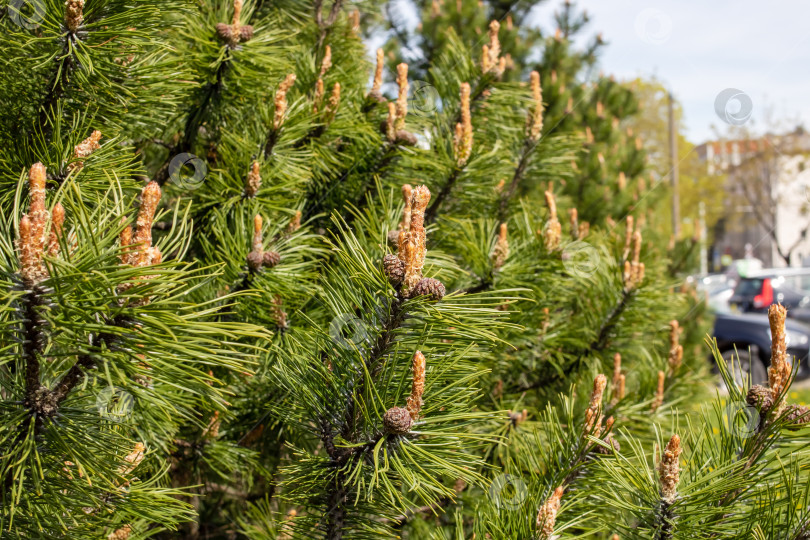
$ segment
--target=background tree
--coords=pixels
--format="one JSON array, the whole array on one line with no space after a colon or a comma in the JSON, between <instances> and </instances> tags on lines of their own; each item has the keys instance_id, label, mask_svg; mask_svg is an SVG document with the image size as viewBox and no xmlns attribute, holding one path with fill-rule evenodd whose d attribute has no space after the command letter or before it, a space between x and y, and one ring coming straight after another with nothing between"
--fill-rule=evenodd
<instances>
[{"instance_id":1,"label":"background tree","mask_svg":"<svg viewBox=\"0 0 810 540\"><path fill-rule=\"evenodd\" d=\"M676 99L673 104L678 150L680 212L681 220L681 236L670 240L673 263L670 270L675 274L700 271L699 252L700 224L702 219L707 244L712 244L715 225L726 213L724 205L718 202L724 198L726 184L725 175L721 173L710 174L707 163L701 161L695 144L687 139L682 130L683 111L680 103ZM637 79L630 83L639 102L639 113L626 121L627 127L638 135L643 142L647 156L647 168L650 174L649 183L656 197L662 200L653 218L655 222L652 228L671 234L671 161L669 155L669 93L660 81ZM701 214L700 204L704 205L704 214Z\"/></svg>"}]
</instances>

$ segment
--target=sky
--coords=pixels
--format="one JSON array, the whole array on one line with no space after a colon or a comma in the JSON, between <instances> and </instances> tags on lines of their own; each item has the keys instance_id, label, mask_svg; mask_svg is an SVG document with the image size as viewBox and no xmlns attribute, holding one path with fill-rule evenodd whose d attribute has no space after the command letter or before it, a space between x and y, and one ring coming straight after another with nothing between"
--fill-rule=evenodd
<instances>
[{"instance_id":1,"label":"sky","mask_svg":"<svg viewBox=\"0 0 810 540\"><path fill-rule=\"evenodd\" d=\"M686 137L695 144L715 138L714 125L720 133L726 132L727 124L740 125L758 132L792 128L801 123L810 129L810 0L733 1L703 0L579 0L575 5L589 13L591 22L583 33L589 37L601 32L608 45L602 49L599 67L607 74L613 74L619 79L654 76L666 86L683 106ZM547 0L532 12L532 24L553 31L553 13L561 6L562 0Z\"/></svg>"}]
</instances>

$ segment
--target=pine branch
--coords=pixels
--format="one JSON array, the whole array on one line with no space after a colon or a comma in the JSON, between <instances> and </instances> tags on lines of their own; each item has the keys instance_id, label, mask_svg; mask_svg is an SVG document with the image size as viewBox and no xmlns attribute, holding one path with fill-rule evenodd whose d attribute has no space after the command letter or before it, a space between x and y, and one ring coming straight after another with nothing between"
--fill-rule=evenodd
<instances>
[{"instance_id":1,"label":"pine branch","mask_svg":"<svg viewBox=\"0 0 810 540\"><path fill-rule=\"evenodd\" d=\"M508 208L508 204L514 195L522 179L529 161L532 152L538 144L527 137L524 141L517 167L515 169L511 182L501 198L499 208L498 219L501 223L506 220Z\"/></svg>"},{"instance_id":2,"label":"pine branch","mask_svg":"<svg viewBox=\"0 0 810 540\"><path fill-rule=\"evenodd\" d=\"M343 536L343 529L345 525L346 517L346 512L347 492L344 481L344 476L343 472L338 470L333 485L330 486L327 502L328 506L327 515L326 540L342 540Z\"/></svg>"},{"instance_id":3,"label":"pine branch","mask_svg":"<svg viewBox=\"0 0 810 540\"><path fill-rule=\"evenodd\" d=\"M208 82L203 89L201 101L189 110L181 139L170 150L166 161L157 171L153 179L162 187L170 178L169 166L177 154L192 151L199 135L199 131L213 102L224 87L224 79L228 71L232 57L230 49L226 47L225 53L214 74L215 82Z\"/></svg>"},{"instance_id":4,"label":"pine branch","mask_svg":"<svg viewBox=\"0 0 810 540\"><path fill-rule=\"evenodd\" d=\"M76 362L62 378L53 390L53 397L57 405L64 401L72 389L78 384L86 369L91 368L95 363L91 355L87 354L83 355L79 355ZM91 346L95 347L99 345L94 335L92 339Z\"/></svg>"},{"instance_id":5,"label":"pine branch","mask_svg":"<svg viewBox=\"0 0 810 540\"><path fill-rule=\"evenodd\" d=\"M80 381L86 370L96 365L92 353L79 355L76 362L60 380L51 392L54 401L57 407L64 401ZM92 335L90 339L90 346L91 350L104 346L110 347L114 340L112 335L101 333L103 334ZM128 320L119 316L106 323L111 326L124 327L130 324Z\"/></svg>"},{"instance_id":6,"label":"pine branch","mask_svg":"<svg viewBox=\"0 0 810 540\"><path fill-rule=\"evenodd\" d=\"M581 354L585 354L589 351L602 351L607 345L612 333L618 325L620 319L628 307L630 302L634 295L635 289L624 288L620 300L614 307L601 327L597 338L588 346L588 350Z\"/></svg>"},{"instance_id":7,"label":"pine branch","mask_svg":"<svg viewBox=\"0 0 810 540\"><path fill-rule=\"evenodd\" d=\"M329 31L336 21L342 7L343 0L334 0L328 16L326 20L323 19L323 0L314 0L315 20L320 30L320 33L318 41L318 49L322 46L326 38Z\"/></svg>"},{"instance_id":8,"label":"pine branch","mask_svg":"<svg viewBox=\"0 0 810 540\"><path fill-rule=\"evenodd\" d=\"M364 178L370 179L364 182L360 194L355 201L354 206L357 208L361 208L364 202L369 200L373 200L377 192L378 183L374 181L375 176L392 162L396 155L397 145L393 143L384 142L384 150L380 157L377 159L368 172L364 173ZM347 224L351 224L356 217L354 213L349 213L346 217ZM340 182L344 181L350 171L347 171L339 181Z\"/></svg>"},{"instance_id":9,"label":"pine branch","mask_svg":"<svg viewBox=\"0 0 810 540\"><path fill-rule=\"evenodd\" d=\"M75 68L75 63L71 51L71 41L75 41L76 37L74 33L68 32L63 39L63 43L61 51L58 57L58 64L50 76L48 86L48 91L42 101L39 111L38 125L42 126L44 131L49 128L48 116L52 110L56 110L59 99L63 96L65 92L72 73ZM64 57L64 64L59 63Z\"/></svg>"},{"instance_id":10,"label":"pine branch","mask_svg":"<svg viewBox=\"0 0 810 540\"><path fill-rule=\"evenodd\" d=\"M583 445L582 444L580 449L568 463L568 473L559 484L564 487L566 491L571 484L575 481L580 472L580 468L587 462L587 459L592 449L591 443L587 443Z\"/></svg>"},{"instance_id":11,"label":"pine branch","mask_svg":"<svg viewBox=\"0 0 810 540\"><path fill-rule=\"evenodd\" d=\"M630 302L636 290L624 288L621 297L601 326L596 338L587 346L576 352L577 360L565 367L561 373L556 370L547 377L542 378L529 385L524 386L516 385L509 391L525 391L537 389L562 380L580 369L586 356L590 353L603 351L609 344L609 340L613 332L619 324L620 319L628 307Z\"/></svg>"},{"instance_id":12,"label":"pine branch","mask_svg":"<svg viewBox=\"0 0 810 540\"><path fill-rule=\"evenodd\" d=\"M693 241L689 243L688 249L681 252L679 257L677 261L672 261L669 266L669 273L671 276L675 276L682 271L686 270L686 265L692 253L694 253L697 243Z\"/></svg>"},{"instance_id":13,"label":"pine branch","mask_svg":"<svg viewBox=\"0 0 810 540\"><path fill-rule=\"evenodd\" d=\"M342 530L345 524L347 492L344 480L344 468L349 461L360 459L365 452L374 448L385 434L381 434L362 445L354 445L350 448L337 447L334 443L331 427L328 421L321 419L321 440L333 466L337 468L336 476L333 484L328 487L327 538L338 540L343 537ZM365 376L366 372L370 373L373 380L379 373L385 354L393 341L395 331L402 323L404 318L403 301L399 296L394 301L390 314L382 324L382 331L373 345L368 357L364 361L366 368L362 373L360 381L354 387L347 403L341 435L343 439L352 443L356 442L356 427L359 412L356 408L357 396L365 393L368 382Z\"/></svg>"},{"instance_id":14,"label":"pine branch","mask_svg":"<svg viewBox=\"0 0 810 540\"><path fill-rule=\"evenodd\" d=\"M375 342L371 350L369 357L366 361L367 370L373 379L378 375L383 366L382 360L384 356L394 339L394 333L401 325L404 320L403 300L399 295L393 302L391 313L387 319L383 322L382 331ZM355 396L365 393L368 382L364 371L359 384L355 389L353 393L353 397L350 402L352 410L348 416L348 430L346 434L352 438L346 439L354 441L355 430L356 430L357 415L354 410L354 406L356 402Z\"/></svg>"},{"instance_id":15,"label":"pine branch","mask_svg":"<svg viewBox=\"0 0 810 540\"><path fill-rule=\"evenodd\" d=\"M440 207L449 196L463 170L457 166L454 166L453 171L438 193L433 199L425 214L425 222L429 224L433 223L437 216ZM487 91L490 87L491 77L485 76L476 82L475 90L470 93L470 114L472 114L473 107L479 101L485 97ZM460 107L454 119L451 123L451 128L461 121L463 113L462 107Z\"/></svg>"},{"instance_id":16,"label":"pine branch","mask_svg":"<svg viewBox=\"0 0 810 540\"><path fill-rule=\"evenodd\" d=\"M437 195L432 201L425 214L425 220L428 225L434 222L437 216L440 206L449 195L452 189L457 181L461 171L458 167L454 167L453 171Z\"/></svg>"},{"instance_id":17,"label":"pine branch","mask_svg":"<svg viewBox=\"0 0 810 540\"><path fill-rule=\"evenodd\" d=\"M384 142L382 152L377 152L377 157L369 170L363 172L363 177L369 179L363 186L362 190L354 204L356 208L361 208L366 200L376 192L377 185L374 178L378 172L389 165L396 156L397 145ZM319 196L312 192L308 193L305 209L303 213L305 217L316 215L324 211L324 204L328 195L336 188L345 182L351 173L356 169L357 165L353 164L341 171L339 176L334 181L330 182L331 186L323 195ZM355 218L354 213L348 213L344 218L350 224ZM314 199L313 205L308 203Z\"/></svg>"},{"instance_id":18,"label":"pine branch","mask_svg":"<svg viewBox=\"0 0 810 540\"><path fill-rule=\"evenodd\" d=\"M278 129L271 127L269 130L267 138L264 147L263 153L265 159L269 159L272 156L274 147L279 139L280 133L280 128Z\"/></svg>"},{"instance_id":19,"label":"pine branch","mask_svg":"<svg viewBox=\"0 0 810 540\"><path fill-rule=\"evenodd\" d=\"M492 272L489 272L485 278L479 278L479 283L463 291L465 295L466 294L474 294L482 292L491 288L494 283L494 277Z\"/></svg>"},{"instance_id":20,"label":"pine branch","mask_svg":"<svg viewBox=\"0 0 810 540\"><path fill-rule=\"evenodd\" d=\"M672 521L675 517L672 508L671 504L661 499L660 503L659 510L656 514L656 520L659 524L656 528L657 532L654 540L671 540L673 537L673 525Z\"/></svg>"},{"instance_id":21,"label":"pine branch","mask_svg":"<svg viewBox=\"0 0 810 540\"><path fill-rule=\"evenodd\" d=\"M45 341L44 329L47 323L42 317L40 313L41 308L47 304L43 289L38 286L34 286L22 296L21 300L23 321L23 330L22 351L25 364L25 392L24 403L30 410L42 414L39 395L42 386L40 380L40 368L39 357L44 349Z\"/></svg>"}]
</instances>

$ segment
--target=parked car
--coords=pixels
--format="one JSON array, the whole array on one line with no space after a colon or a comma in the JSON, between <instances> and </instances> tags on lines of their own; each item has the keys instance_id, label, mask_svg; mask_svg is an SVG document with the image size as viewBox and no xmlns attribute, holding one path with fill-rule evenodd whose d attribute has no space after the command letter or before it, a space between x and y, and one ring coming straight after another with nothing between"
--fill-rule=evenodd
<instances>
[{"instance_id":1,"label":"parked car","mask_svg":"<svg viewBox=\"0 0 810 540\"><path fill-rule=\"evenodd\" d=\"M720 289L724 289L729 287L733 288L736 284L735 278L731 278L725 274L721 273L714 273L712 274L691 275L686 278L687 283L694 286L698 291L708 294L712 294Z\"/></svg>"},{"instance_id":2,"label":"parked car","mask_svg":"<svg viewBox=\"0 0 810 540\"><path fill-rule=\"evenodd\" d=\"M707 302L708 306L713 312L726 313L731 312L729 303L734 291L734 287L728 287L712 291L707 297Z\"/></svg>"},{"instance_id":3,"label":"parked car","mask_svg":"<svg viewBox=\"0 0 810 540\"><path fill-rule=\"evenodd\" d=\"M719 273L712 274L692 275L686 278L686 283L694 287L701 295L705 297L711 310L718 312L729 312L729 307L728 303L733 293L736 281L725 274Z\"/></svg>"},{"instance_id":4,"label":"parked car","mask_svg":"<svg viewBox=\"0 0 810 540\"><path fill-rule=\"evenodd\" d=\"M801 318L810 317L810 268L771 269L758 272L740 278L729 301L730 311L744 313L753 312L765 313L771 304L779 303L788 308L788 317Z\"/></svg>"},{"instance_id":5,"label":"parked car","mask_svg":"<svg viewBox=\"0 0 810 540\"><path fill-rule=\"evenodd\" d=\"M718 349L729 366L734 365L735 379L741 382L744 377L750 377L753 385L767 381L767 368L770 364L771 338L769 322L766 314L752 313L746 314L716 313L713 335L717 341ZM786 324L787 354L799 363L798 378L810 375L807 364L810 353L810 326L798 321L787 319Z\"/></svg>"}]
</instances>

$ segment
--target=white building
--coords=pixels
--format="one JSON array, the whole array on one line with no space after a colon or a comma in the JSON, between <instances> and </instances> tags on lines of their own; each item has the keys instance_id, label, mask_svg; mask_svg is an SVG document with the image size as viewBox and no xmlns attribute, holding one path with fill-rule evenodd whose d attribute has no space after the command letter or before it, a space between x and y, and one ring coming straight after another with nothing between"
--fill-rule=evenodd
<instances>
[{"instance_id":1,"label":"white building","mask_svg":"<svg viewBox=\"0 0 810 540\"><path fill-rule=\"evenodd\" d=\"M759 139L720 141L712 141L696 147L701 160L706 162L709 174L728 175L725 181L728 197L722 203L725 208L725 217L721 219L714 231L713 259L717 262L723 254L738 259L753 255L767 266L786 266L785 256L789 254L791 266L810 265L810 137L801 129L785 135L769 135Z\"/></svg>"},{"instance_id":2,"label":"white building","mask_svg":"<svg viewBox=\"0 0 810 540\"><path fill-rule=\"evenodd\" d=\"M773 186L774 198L777 202L775 217L775 235L783 252L792 251L791 266L810 266L810 206L810 158L804 154L779 156L777 178ZM784 259L779 255L776 244L771 242L772 255L774 266L785 266Z\"/></svg>"}]
</instances>

